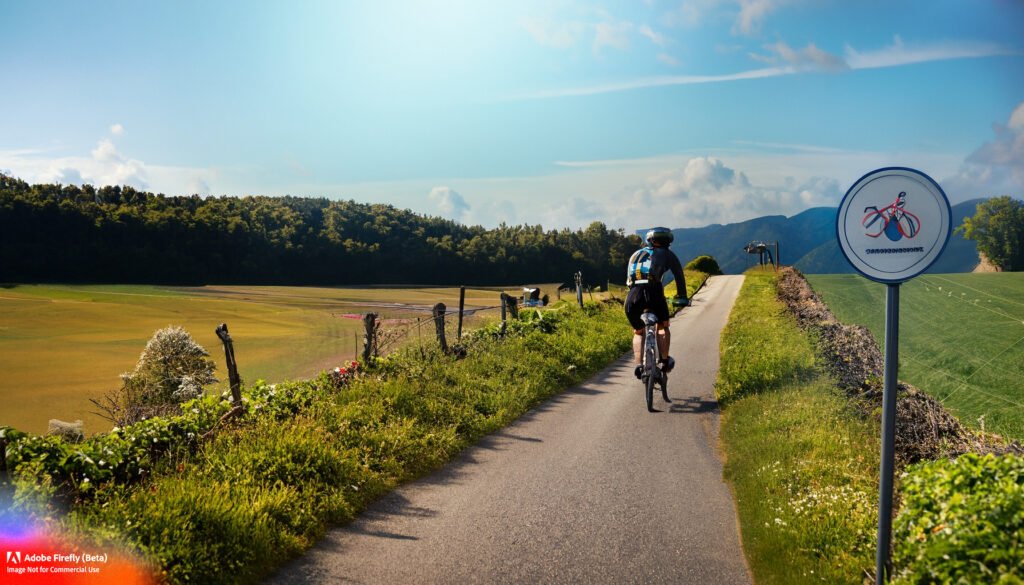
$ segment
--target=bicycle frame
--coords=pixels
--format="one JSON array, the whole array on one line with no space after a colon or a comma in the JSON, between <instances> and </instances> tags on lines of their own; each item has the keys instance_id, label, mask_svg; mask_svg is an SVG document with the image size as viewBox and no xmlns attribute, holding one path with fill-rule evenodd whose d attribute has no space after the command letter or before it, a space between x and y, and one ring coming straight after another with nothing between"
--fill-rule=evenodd
<instances>
[{"instance_id":1,"label":"bicycle frame","mask_svg":"<svg viewBox=\"0 0 1024 585\"><path fill-rule=\"evenodd\" d=\"M645 387L645 395L648 411L654 412L653 403L653 391L655 384L660 385L663 399L667 402L671 402L667 394L667 375L658 365L661 357L658 345L657 332L658 320L656 316L649 312L645 312L640 316L645 325L645 330L641 358L641 379Z\"/></svg>"}]
</instances>

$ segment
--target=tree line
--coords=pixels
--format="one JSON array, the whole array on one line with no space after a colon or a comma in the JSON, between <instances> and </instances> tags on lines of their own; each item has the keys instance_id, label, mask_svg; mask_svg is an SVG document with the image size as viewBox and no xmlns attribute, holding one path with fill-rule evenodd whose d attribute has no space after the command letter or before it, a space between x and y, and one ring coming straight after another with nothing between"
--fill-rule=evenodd
<instances>
[{"instance_id":1,"label":"tree line","mask_svg":"<svg viewBox=\"0 0 1024 585\"><path fill-rule=\"evenodd\" d=\"M493 229L471 226L386 205L308 197L236 197L164 196L124 186L34 184L0 174L0 283L83 282L95 283L340 285L345 284L446 284L501 285L516 283L569 281L575 271L582 271L586 282L621 281L629 254L641 244L639 238L596 222L581 230L545 230L540 226L503 224Z\"/></svg>"}]
</instances>

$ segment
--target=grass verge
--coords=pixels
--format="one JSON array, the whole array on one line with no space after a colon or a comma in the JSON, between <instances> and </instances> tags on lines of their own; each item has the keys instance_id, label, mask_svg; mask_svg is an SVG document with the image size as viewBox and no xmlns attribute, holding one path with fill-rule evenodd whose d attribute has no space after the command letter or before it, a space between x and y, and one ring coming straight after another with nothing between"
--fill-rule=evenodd
<instances>
[{"instance_id":1,"label":"grass verge","mask_svg":"<svg viewBox=\"0 0 1024 585\"><path fill-rule=\"evenodd\" d=\"M746 556L757 583L860 583L874 564L874 530L877 519L878 435L874 424L859 417L831 381L817 366L813 342L797 325L777 298L774 272L749 271L721 341L722 354L717 393L724 406L720 435L727 457L724 474L734 489Z\"/></svg>"}]
</instances>

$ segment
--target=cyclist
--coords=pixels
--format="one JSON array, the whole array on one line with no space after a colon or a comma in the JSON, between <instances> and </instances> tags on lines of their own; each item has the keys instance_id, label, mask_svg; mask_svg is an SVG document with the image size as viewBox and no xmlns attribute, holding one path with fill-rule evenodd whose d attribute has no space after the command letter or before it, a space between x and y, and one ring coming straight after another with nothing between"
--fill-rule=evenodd
<instances>
[{"instance_id":1,"label":"cyclist","mask_svg":"<svg viewBox=\"0 0 1024 585\"><path fill-rule=\"evenodd\" d=\"M644 330L644 324L641 317L645 310L654 314L658 320L658 345L661 358L660 364L664 372L672 371L675 362L669 355L670 340L669 323L669 309L661 278L670 271L676 283L677 295L673 300L673 305L680 306L688 305L684 273L679 258L668 248L674 237L669 228L657 227L648 231L645 238L647 246L633 253L627 266L627 285L629 289L624 307L627 318L634 329L633 349L636 365L635 374L638 379L642 375L641 358Z\"/></svg>"}]
</instances>

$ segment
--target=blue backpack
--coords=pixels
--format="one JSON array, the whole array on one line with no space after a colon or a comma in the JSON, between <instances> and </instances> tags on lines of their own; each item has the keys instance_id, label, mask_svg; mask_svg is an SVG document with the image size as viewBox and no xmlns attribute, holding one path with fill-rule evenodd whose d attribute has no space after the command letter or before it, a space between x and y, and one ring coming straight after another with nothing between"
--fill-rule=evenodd
<instances>
[{"instance_id":1,"label":"blue backpack","mask_svg":"<svg viewBox=\"0 0 1024 585\"><path fill-rule=\"evenodd\" d=\"M627 269L627 286L632 286L638 284L644 284L648 282L652 261L653 248L649 247L645 247L634 252L629 261Z\"/></svg>"}]
</instances>

